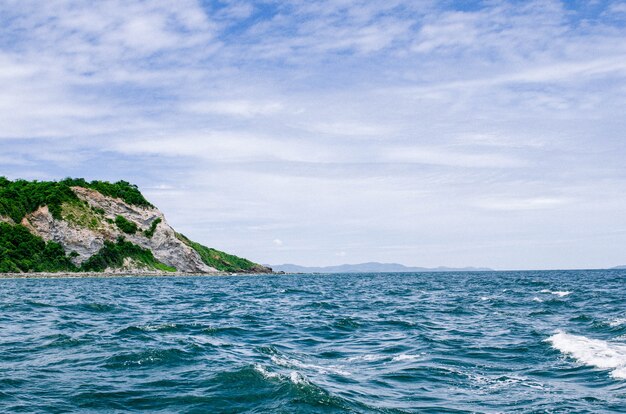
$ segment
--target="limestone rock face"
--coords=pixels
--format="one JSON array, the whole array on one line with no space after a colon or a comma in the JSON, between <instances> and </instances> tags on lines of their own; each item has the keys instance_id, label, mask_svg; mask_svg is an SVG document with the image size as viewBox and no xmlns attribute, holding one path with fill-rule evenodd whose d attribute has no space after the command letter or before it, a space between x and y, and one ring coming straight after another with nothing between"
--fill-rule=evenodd
<instances>
[{"instance_id":1,"label":"limestone rock face","mask_svg":"<svg viewBox=\"0 0 626 414\"><path fill-rule=\"evenodd\" d=\"M7 223L12 225L15 224L13 220L9 217L7 217L0 215L0 222L2 222Z\"/></svg>"},{"instance_id":2,"label":"limestone rock face","mask_svg":"<svg viewBox=\"0 0 626 414\"><path fill-rule=\"evenodd\" d=\"M76 226L72 226L69 222L55 219L51 214L47 206L43 206L34 212L28 215L23 218L21 224L28 228L32 233L41 237L46 241L53 241L62 245L66 253L76 252L79 255L72 260L76 264L80 264L97 252L104 246L104 240L114 240L113 234L97 233L89 229Z\"/></svg>"},{"instance_id":3,"label":"limestone rock face","mask_svg":"<svg viewBox=\"0 0 626 414\"><path fill-rule=\"evenodd\" d=\"M157 260L182 272L197 273L212 273L218 271L205 264L196 251L178 238L175 231L169 226L162 212L155 208L130 205L119 199L105 196L94 190L81 187L71 187L79 199L87 204L63 211L63 220L56 220L45 206L28 215L22 220L22 224L47 241L54 241L62 245L68 255L74 252L78 255L73 259L77 265L82 263L102 248L105 240L116 241L119 236L143 248L151 250ZM128 234L121 231L114 223L117 216L121 216L137 225L138 229L135 234ZM152 236L148 237L145 233L156 219L160 219ZM131 269L133 263L126 263Z\"/></svg>"}]
</instances>

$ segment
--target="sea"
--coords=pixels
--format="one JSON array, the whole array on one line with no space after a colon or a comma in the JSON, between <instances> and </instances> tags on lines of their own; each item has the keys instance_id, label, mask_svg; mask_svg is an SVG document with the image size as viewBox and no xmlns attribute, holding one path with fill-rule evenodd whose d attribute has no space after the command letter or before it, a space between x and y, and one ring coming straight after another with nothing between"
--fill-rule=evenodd
<instances>
[{"instance_id":1,"label":"sea","mask_svg":"<svg viewBox=\"0 0 626 414\"><path fill-rule=\"evenodd\" d=\"M284 275L205 277L139 277L60 279L0 279L0 413L545 413L626 413L626 270L455 273Z\"/></svg>"}]
</instances>

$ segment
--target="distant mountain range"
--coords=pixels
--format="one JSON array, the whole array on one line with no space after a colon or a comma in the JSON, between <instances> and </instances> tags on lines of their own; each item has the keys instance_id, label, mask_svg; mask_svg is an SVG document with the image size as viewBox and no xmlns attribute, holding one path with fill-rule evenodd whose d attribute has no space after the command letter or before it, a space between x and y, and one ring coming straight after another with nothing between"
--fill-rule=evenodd
<instances>
[{"instance_id":1,"label":"distant mountain range","mask_svg":"<svg viewBox=\"0 0 626 414\"><path fill-rule=\"evenodd\" d=\"M626 270L626 265L620 265L622 266L617 266L610 269L617 270Z\"/></svg>"},{"instance_id":2,"label":"distant mountain range","mask_svg":"<svg viewBox=\"0 0 626 414\"><path fill-rule=\"evenodd\" d=\"M415 267L410 267L395 263L387 263L370 262L358 264L346 264L334 266L320 267L309 267L292 264L274 265L269 265L275 272L298 273L391 273L414 272L453 272L460 271L469 272L492 271L494 269L487 268L467 267L461 268L439 267L435 268Z\"/></svg>"}]
</instances>

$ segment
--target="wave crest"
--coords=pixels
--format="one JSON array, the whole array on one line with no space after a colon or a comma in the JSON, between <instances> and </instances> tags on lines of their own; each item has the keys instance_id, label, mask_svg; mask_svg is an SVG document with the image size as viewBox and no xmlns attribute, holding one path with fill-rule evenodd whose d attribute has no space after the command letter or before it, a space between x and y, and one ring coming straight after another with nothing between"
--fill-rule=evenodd
<instances>
[{"instance_id":1,"label":"wave crest","mask_svg":"<svg viewBox=\"0 0 626 414\"><path fill-rule=\"evenodd\" d=\"M552 347L586 365L594 366L598 368L611 370L611 376L615 378L626 379L626 344L617 343L596 339L591 339L583 336L570 334L560 331L548 338L548 342L552 343Z\"/></svg>"}]
</instances>

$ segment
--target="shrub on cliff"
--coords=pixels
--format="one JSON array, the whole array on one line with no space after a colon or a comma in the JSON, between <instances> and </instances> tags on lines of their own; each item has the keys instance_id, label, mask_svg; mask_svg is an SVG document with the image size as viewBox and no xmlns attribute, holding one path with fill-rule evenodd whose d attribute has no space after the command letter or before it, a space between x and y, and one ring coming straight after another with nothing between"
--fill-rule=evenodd
<instances>
[{"instance_id":1,"label":"shrub on cliff","mask_svg":"<svg viewBox=\"0 0 626 414\"><path fill-rule=\"evenodd\" d=\"M244 258L233 255L211 248L205 246L191 240L185 236L177 232L177 237L186 244L197 252L202 260L205 264L220 271L231 272L253 272L254 270L263 267Z\"/></svg>"},{"instance_id":2,"label":"shrub on cliff","mask_svg":"<svg viewBox=\"0 0 626 414\"><path fill-rule=\"evenodd\" d=\"M27 228L21 225L12 225L5 223L0 223L0 273L15 272L43 272L76 271L76 267L66 255L61 245L52 241L47 243L41 238L30 233Z\"/></svg>"},{"instance_id":3,"label":"shrub on cliff","mask_svg":"<svg viewBox=\"0 0 626 414\"><path fill-rule=\"evenodd\" d=\"M109 268L113 269L122 267L124 264L124 259L128 258L145 266L150 269L173 272L177 269L168 266L156 260L153 254L150 250L144 249L130 242L126 241L122 238L118 238L116 243L105 241L102 249L82 264L81 269L83 271L101 272Z\"/></svg>"},{"instance_id":4,"label":"shrub on cliff","mask_svg":"<svg viewBox=\"0 0 626 414\"><path fill-rule=\"evenodd\" d=\"M124 217L120 215L118 215L117 217L116 215L115 223L118 228L122 231L128 234L134 234L136 233L138 228L136 224L133 222L128 220Z\"/></svg>"},{"instance_id":5,"label":"shrub on cliff","mask_svg":"<svg viewBox=\"0 0 626 414\"><path fill-rule=\"evenodd\" d=\"M149 229L144 231L144 235L148 238L152 238L156 230L156 228L161 221L162 221L160 217L157 217L151 224Z\"/></svg>"},{"instance_id":6,"label":"shrub on cliff","mask_svg":"<svg viewBox=\"0 0 626 414\"><path fill-rule=\"evenodd\" d=\"M11 218L18 224L25 215L30 213L42 206L48 206L51 214L57 219L61 219L61 204L65 202L78 200L76 196L69 187L61 183L55 182L46 182L19 180L10 181L3 177L0 177L0 214Z\"/></svg>"},{"instance_id":7,"label":"shrub on cliff","mask_svg":"<svg viewBox=\"0 0 626 414\"><path fill-rule=\"evenodd\" d=\"M19 223L24 216L36 210L42 206L48 206L50 212L54 218L61 219L61 204L79 200L70 187L78 186L95 190L106 196L122 199L128 204L146 207L153 207L142 195L137 186L124 181L112 183L104 181L93 181L89 182L81 178L77 179L68 178L58 182L54 181L31 181L21 180L11 181L4 177L0 177L0 215L7 216Z\"/></svg>"},{"instance_id":8,"label":"shrub on cliff","mask_svg":"<svg viewBox=\"0 0 626 414\"><path fill-rule=\"evenodd\" d=\"M141 193L136 185L130 183L122 180L113 183L105 181L96 180L89 182L81 178L77 179L67 178L59 182L69 187L74 186L78 186L95 190L106 196L122 199L126 204L148 207L153 207Z\"/></svg>"}]
</instances>

